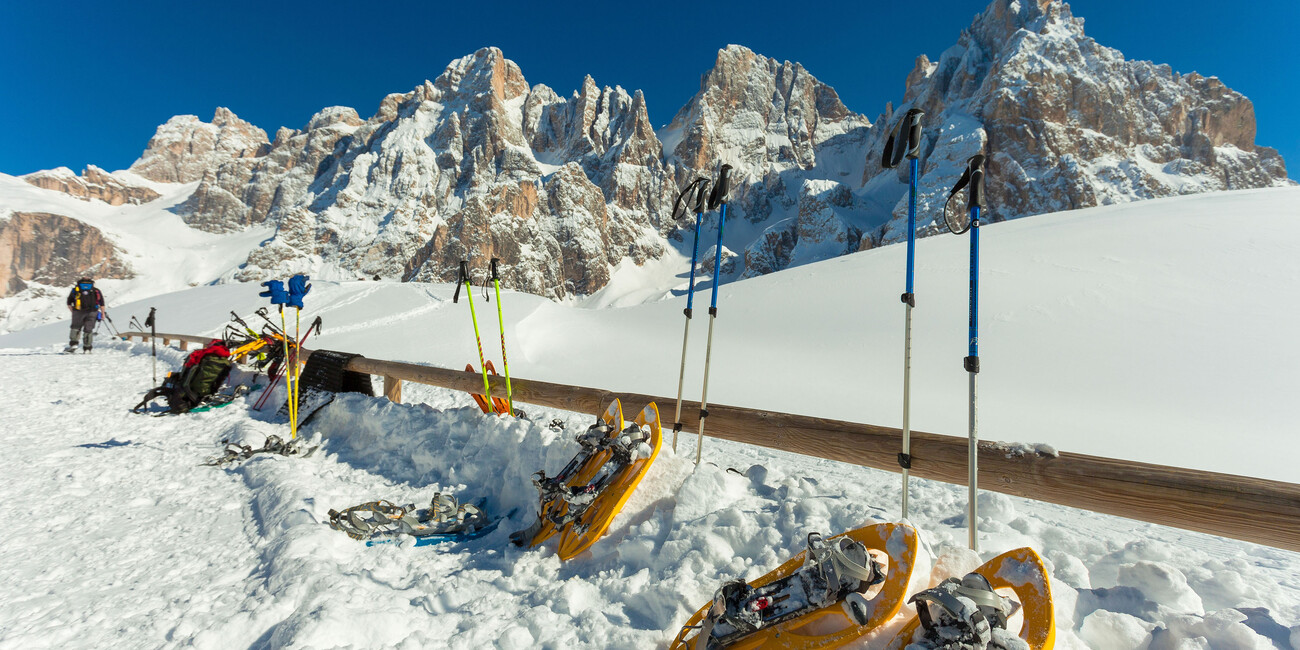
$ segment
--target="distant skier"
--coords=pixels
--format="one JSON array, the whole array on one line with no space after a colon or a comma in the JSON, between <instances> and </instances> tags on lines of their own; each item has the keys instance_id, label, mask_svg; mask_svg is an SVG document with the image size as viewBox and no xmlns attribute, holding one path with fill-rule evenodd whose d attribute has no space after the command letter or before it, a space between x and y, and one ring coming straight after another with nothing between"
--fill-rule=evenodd
<instances>
[{"instance_id":1,"label":"distant skier","mask_svg":"<svg viewBox=\"0 0 1300 650\"><path fill-rule=\"evenodd\" d=\"M102 292L94 286L92 278L84 277L79 279L67 297L67 306L72 315L69 345L65 348L64 353L75 352L78 343L79 331L83 352L91 353L94 330L98 320L102 319L105 306L105 302Z\"/></svg>"}]
</instances>

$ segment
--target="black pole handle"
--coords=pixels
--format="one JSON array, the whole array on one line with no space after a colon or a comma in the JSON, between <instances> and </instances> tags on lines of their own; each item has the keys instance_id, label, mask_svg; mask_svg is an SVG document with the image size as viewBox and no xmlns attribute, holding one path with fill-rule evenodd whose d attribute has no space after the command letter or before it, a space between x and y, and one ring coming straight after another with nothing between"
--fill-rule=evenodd
<instances>
[{"instance_id":1,"label":"black pole handle","mask_svg":"<svg viewBox=\"0 0 1300 650\"><path fill-rule=\"evenodd\" d=\"M468 273L467 260L460 260L458 271L457 286L453 298L453 303L458 303L460 292L468 277Z\"/></svg>"},{"instance_id":2,"label":"black pole handle","mask_svg":"<svg viewBox=\"0 0 1300 650\"><path fill-rule=\"evenodd\" d=\"M899 122L888 138L883 152L881 166L886 169L892 169L897 167L905 156L910 159L919 158L919 151L922 131L921 118L925 113L920 109L914 108L909 110ZM907 133L906 147L903 147L903 133L905 129Z\"/></svg>"},{"instance_id":3,"label":"black pole handle","mask_svg":"<svg viewBox=\"0 0 1300 650\"><path fill-rule=\"evenodd\" d=\"M153 328L155 325L155 318L156 308L151 307L149 314L145 322L145 326Z\"/></svg>"},{"instance_id":4,"label":"black pole handle","mask_svg":"<svg viewBox=\"0 0 1300 650\"><path fill-rule=\"evenodd\" d=\"M709 198L708 205L708 210L714 210L721 206L726 200L729 189L729 173L732 167L728 164L723 164L720 170L718 179Z\"/></svg>"},{"instance_id":5,"label":"black pole handle","mask_svg":"<svg viewBox=\"0 0 1300 650\"><path fill-rule=\"evenodd\" d=\"M968 160L968 168L970 175L970 189L968 199L968 209L976 207L983 208L985 204L984 200L985 190L984 176L985 178L984 166L986 159L985 154L977 154Z\"/></svg>"},{"instance_id":6,"label":"black pole handle","mask_svg":"<svg viewBox=\"0 0 1300 650\"><path fill-rule=\"evenodd\" d=\"M495 282L499 282L500 278L499 272L498 265L499 258L493 257L490 261L490 268L491 280Z\"/></svg>"},{"instance_id":7,"label":"black pole handle","mask_svg":"<svg viewBox=\"0 0 1300 650\"><path fill-rule=\"evenodd\" d=\"M709 193L710 181L705 178L701 178L693 209L694 213L703 213L707 208Z\"/></svg>"}]
</instances>

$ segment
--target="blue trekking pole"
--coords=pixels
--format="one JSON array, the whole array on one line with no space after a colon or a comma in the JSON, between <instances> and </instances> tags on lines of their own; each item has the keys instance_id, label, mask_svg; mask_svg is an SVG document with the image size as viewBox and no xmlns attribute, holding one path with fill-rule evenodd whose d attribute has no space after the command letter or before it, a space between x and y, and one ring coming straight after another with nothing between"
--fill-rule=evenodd
<instances>
[{"instance_id":1,"label":"blue trekking pole","mask_svg":"<svg viewBox=\"0 0 1300 650\"><path fill-rule=\"evenodd\" d=\"M684 310L685 324L675 419L672 448L676 452L678 436L683 427L681 420L681 411L688 338L693 311L693 299L695 280L695 270L698 257L699 235L703 215L706 209L710 181L705 178L697 178L680 193L676 200L672 214L674 221L678 221L687 214L687 210L693 209L696 214L687 306ZM694 206L685 205L683 201L689 201L692 190L696 191Z\"/></svg>"},{"instance_id":2,"label":"blue trekking pole","mask_svg":"<svg viewBox=\"0 0 1300 650\"><path fill-rule=\"evenodd\" d=\"M970 281L968 335L968 356L964 358L963 365L969 376L968 511L969 547L977 552L977 472L978 462L977 407L977 375L979 371L978 342L978 286L980 213L984 200L984 171L985 155L978 154L968 159L967 168L949 194L948 203L961 190L969 185L967 201L968 218L962 220L960 210L954 216L945 203L944 220L949 231L958 235L970 230Z\"/></svg>"},{"instance_id":3,"label":"blue trekking pole","mask_svg":"<svg viewBox=\"0 0 1300 650\"><path fill-rule=\"evenodd\" d=\"M897 458L902 471L901 517L908 518L909 484L909 471L911 467L910 444L910 367L912 323L912 310L915 306L914 286L915 232L916 201L921 133L921 118L925 112L915 108L909 110L897 125L894 133L889 136L882 156L882 166L886 169L897 168L905 154L910 161L910 173L908 203L908 235L906 279L905 291L900 298L905 305L905 344L903 400L903 428L902 451ZM902 143L904 130L906 130L906 147Z\"/></svg>"},{"instance_id":4,"label":"blue trekking pole","mask_svg":"<svg viewBox=\"0 0 1300 650\"><path fill-rule=\"evenodd\" d=\"M707 415L707 396L713 332L717 314L717 300L720 279L723 235L727 210L726 197L729 190L729 181L728 177L731 166L724 164L720 170L719 177L709 198L708 205L709 210L720 208L720 212L713 279L711 304L709 310L710 320L706 348L706 356L703 379L703 387L699 417L697 446L696 465L701 462L702 446Z\"/></svg>"}]
</instances>

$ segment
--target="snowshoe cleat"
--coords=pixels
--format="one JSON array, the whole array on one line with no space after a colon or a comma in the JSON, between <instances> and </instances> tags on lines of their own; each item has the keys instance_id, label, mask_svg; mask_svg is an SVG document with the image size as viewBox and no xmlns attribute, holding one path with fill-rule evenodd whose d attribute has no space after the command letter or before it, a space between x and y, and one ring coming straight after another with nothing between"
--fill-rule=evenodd
<instances>
[{"instance_id":1,"label":"snowshoe cleat","mask_svg":"<svg viewBox=\"0 0 1300 650\"><path fill-rule=\"evenodd\" d=\"M461 504L451 495L436 492L428 508L417 509L414 504L399 506L383 500L366 503L339 511L329 510L330 527L344 532L352 538L365 541L370 545L393 542L401 535L410 535L417 538L416 546L478 538L495 529L500 520L491 520L483 511L484 499L475 504Z\"/></svg>"},{"instance_id":2,"label":"snowshoe cleat","mask_svg":"<svg viewBox=\"0 0 1300 650\"><path fill-rule=\"evenodd\" d=\"M710 650L718 648L835 648L853 642L893 618L901 610L917 564L920 541L915 530L908 524L882 523L861 528L824 540L817 532L809 535L808 548L766 575L748 583L733 581L725 584L716 592L713 602L697 611L687 622L670 647L674 649ZM888 560L888 567L883 569L873 553ZM866 595L875 584L881 587L870 598Z\"/></svg>"},{"instance_id":3,"label":"snowshoe cleat","mask_svg":"<svg viewBox=\"0 0 1300 650\"><path fill-rule=\"evenodd\" d=\"M937 650L1015 650L1026 648L1033 650L1053 650L1055 641L1054 609L1047 572L1041 559L1035 551L1026 547L1009 551L990 560L962 579L950 578L935 587L917 593L908 601L915 604L918 614L905 624L887 647L891 650L913 647ZM1015 614L1018 607L1023 610L1023 621L1018 636L1008 632L1008 619ZM1018 604L1007 597L996 593L994 589L1010 589L1019 600Z\"/></svg>"}]
</instances>

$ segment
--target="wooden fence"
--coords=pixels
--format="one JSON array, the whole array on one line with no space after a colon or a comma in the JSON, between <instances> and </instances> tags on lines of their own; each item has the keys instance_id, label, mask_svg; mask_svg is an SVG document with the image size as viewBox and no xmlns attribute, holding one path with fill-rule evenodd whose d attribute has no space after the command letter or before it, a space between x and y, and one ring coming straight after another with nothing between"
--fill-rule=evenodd
<instances>
[{"instance_id":1,"label":"wooden fence","mask_svg":"<svg viewBox=\"0 0 1300 650\"><path fill-rule=\"evenodd\" d=\"M1040 455L990 441L980 441L979 485L981 489L1113 515L1300 551L1300 484L1063 452L1056 456ZM900 471L896 458L901 448L901 429L740 407L710 404L708 436L895 472ZM598 413L615 397L634 410L653 400L667 413L676 398L628 393L512 378L513 397L518 402L579 412ZM481 374L427 366L357 357L346 369L383 377L385 396L400 403L403 380L470 393L482 393ZM911 438L912 476L964 485L967 478L967 438L912 431ZM684 435L697 426L698 402L683 402ZM209 338L159 333L164 343L208 342ZM494 395L505 395L504 377L490 378ZM149 339L148 333L128 332L123 336Z\"/></svg>"}]
</instances>

